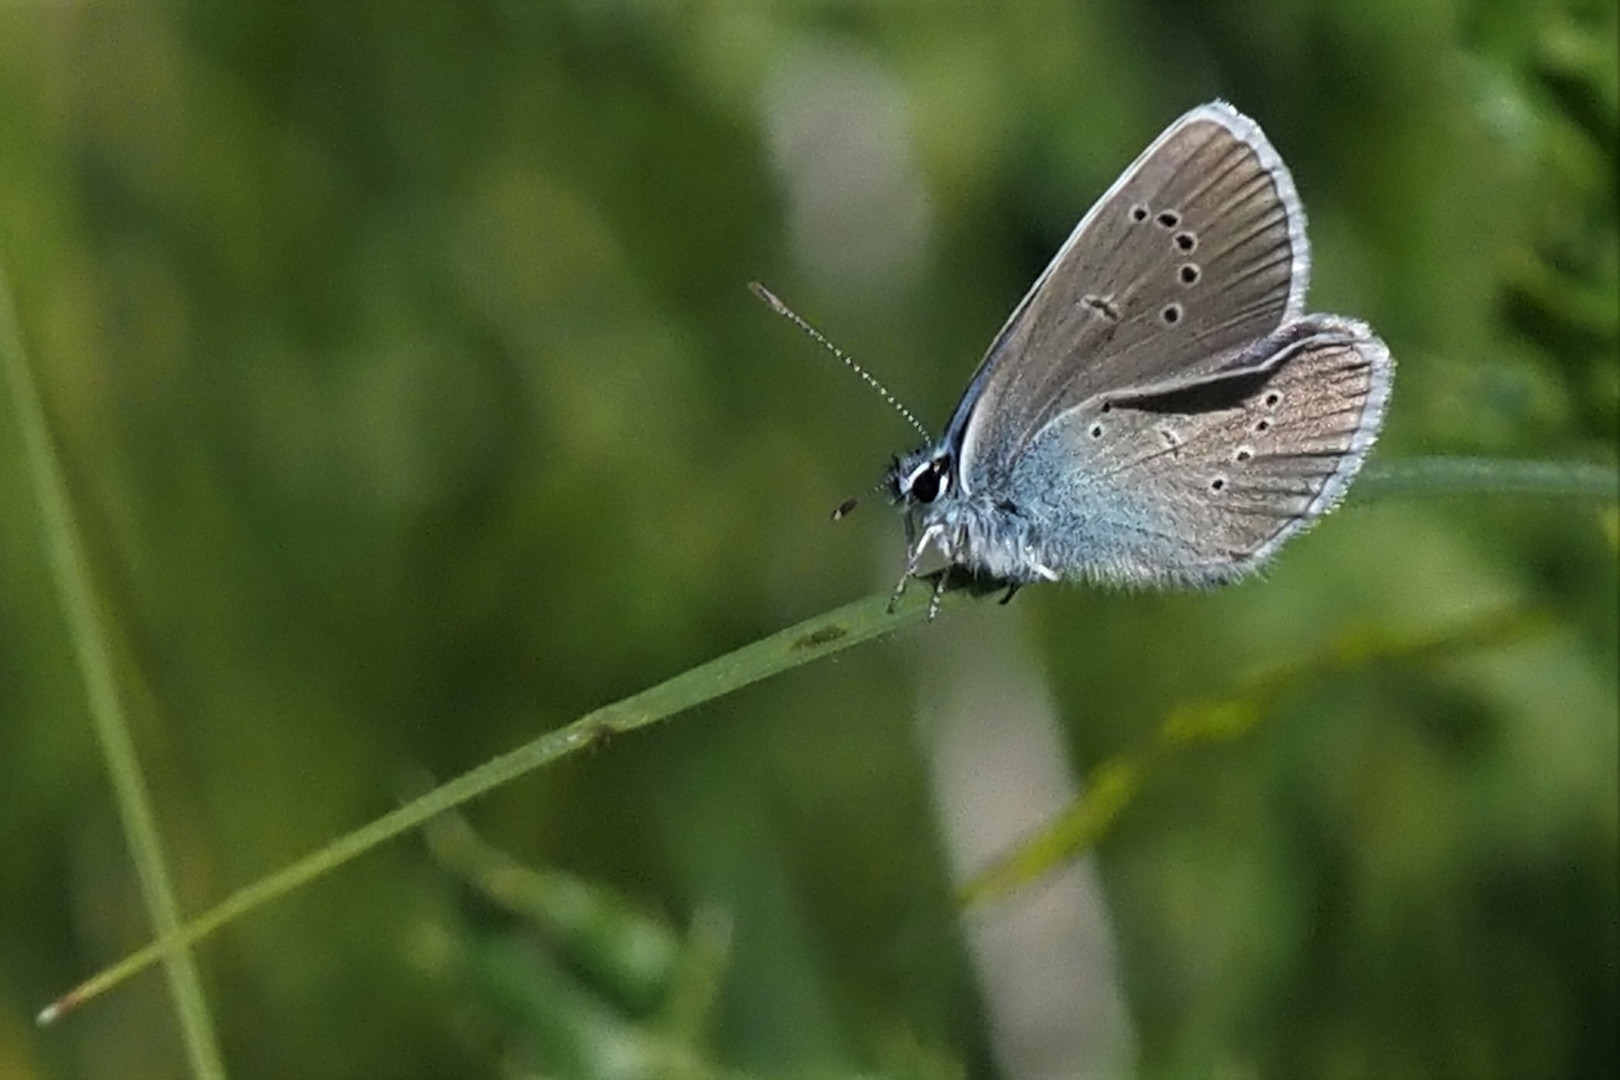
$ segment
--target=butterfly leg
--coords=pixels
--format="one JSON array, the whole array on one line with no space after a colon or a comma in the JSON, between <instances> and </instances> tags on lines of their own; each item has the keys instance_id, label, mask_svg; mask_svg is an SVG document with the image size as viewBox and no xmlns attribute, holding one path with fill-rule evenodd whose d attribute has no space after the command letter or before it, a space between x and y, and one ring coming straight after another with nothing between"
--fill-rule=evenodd
<instances>
[{"instance_id":1,"label":"butterfly leg","mask_svg":"<svg viewBox=\"0 0 1620 1080\"><path fill-rule=\"evenodd\" d=\"M927 527L909 548L905 571L897 584L887 607L887 611L892 614L896 608L911 578L915 576L923 555L926 550L944 530L942 525L936 524Z\"/></svg>"},{"instance_id":2,"label":"butterfly leg","mask_svg":"<svg viewBox=\"0 0 1620 1080\"><path fill-rule=\"evenodd\" d=\"M939 610L943 593L950 574L949 568L941 572L936 580L930 599L926 619L931 622L936 616Z\"/></svg>"},{"instance_id":3,"label":"butterfly leg","mask_svg":"<svg viewBox=\"0 0 1620 1080\"><path fill-rule=\"evenodd\" d=\"M901 577L896 585L886 608L886 612L892 615L904 593L912 574L909 568Z\"/></svg>"},{"instance_id":4,"label":"butterfly leg","mask_svg":"<svg viewBox=\"0 0 1620 1080\"><path fill-rule=\"evenodd\" d=\"M1022 583L1018 582L1009 582L1007 585L1007 590L997 603L1003 606L1009 604L1018 591L1022 588Z\"/></svg>"}]
</instances>

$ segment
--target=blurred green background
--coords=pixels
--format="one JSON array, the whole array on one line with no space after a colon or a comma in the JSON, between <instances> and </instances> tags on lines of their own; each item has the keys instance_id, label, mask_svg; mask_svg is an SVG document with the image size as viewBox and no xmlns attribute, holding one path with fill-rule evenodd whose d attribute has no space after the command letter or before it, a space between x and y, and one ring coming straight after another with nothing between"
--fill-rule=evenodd
<instances>
[{"instance_id":1,"label":"blurred green background","mask_svg":"<svg viewBox=\"0 0 1620 1080\"><path fill-rule=\"evenodd\" d=\"M1089 203L1176 114L1219 95L1259 120L1290 165L1311 217L1315 308L1369 319L1400 364L1379 461L1436 453L1614 463L1617 420L1617 14L1607 0L1025 4L572 2L0 5L0 253L78 511L135 736L183 903L194 912L441 778L762 634L893 583L902 527L878 505L832 527L826 514L915 440L897 416L744 290L759 277L880 375L930 425L942 425L987 341ZM1620 1075L1615 505L1460 496L1354 503L1289 548L1266 578L1200 596L1039 587L784 676L524 778L467 808L479 841L400 839L206 941L198 956L233 1077L694 1076L1592 1077ZM151 939L37 525L11 394L0 426L0 1078L175 1076L186 1064L164 980L149 972L45 1031L30 1018L52 996ZM950 898L966 866L953 829L991 815L949 777L996 776L989 793L1014 800L1036 781L990 768L1001 703L1034 699L1061 736L1036 762L1063 780L1148 741L1169 715L1349 642L1458 633L1459 648L1298 676L1246 736L1160 759L1079 876L964 920ZM1082 953L1062 929L1005 941L980 931L1070 888L1093 905ZM942 768L939 713L975 699L989 747ZM1469 620L1507 610L1544 615L1543 628L1505 643L1468 643ZM1047 989L988 973L1067 956Z\"/></svg>"}]
</instances>

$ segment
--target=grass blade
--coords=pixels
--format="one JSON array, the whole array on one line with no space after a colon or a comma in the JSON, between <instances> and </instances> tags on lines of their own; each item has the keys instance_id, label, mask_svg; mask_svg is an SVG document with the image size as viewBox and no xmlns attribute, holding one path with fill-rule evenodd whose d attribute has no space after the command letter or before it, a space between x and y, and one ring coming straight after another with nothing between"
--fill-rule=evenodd
<instances>
[{"instance_id":1,"label":"grass blade","mask_svg":"<svg viewBox=\"0 0 1620 1080\"><path fill-rule=\"evenodd\" d=\"M1615 466L1580 462L1497 459L1439 456L1402 458L1370 463L1352 487L1354 497L1367 500L1415 496L1485 494L1558 497L1610 501L1620 500L1620 472Z\"/></svg>"},{"instance_id":2,"label":"grass blade","mask_svg":"<svg viewBox=\"0 0 1620 1080\"><path fill-rule=\"evenodd\" d=\"M971 909L1005 898L1071 863L1102 841L1152 769L1173 753L1202 744L1236 741L1254 731L1285 694L1374 664L1408 663L1501 645L1546 629L1550 619L1538 613L1509 608L1429 635L1409 636L1373 631L1349 632L1317 655L1273 667L1250 679L1228 697L1193 703L1174 709L1146 745L1102 761L1092 772L1081 794L1061 813L966 881L957 892L961 905Z\"/></svg>"},{"instance_id":3,"label":"grass blade","mask_svg":"<svg viewBox=\"0 0 1620 1080\"><path fill-rule=\"evenodd\" d=\"M159 939L154 953L162 957L179 1016L183 1040L194 1076L222 1080L226 1075L194 958L180 933L180 912L168 874L156 821L117 689L110 649L99 620L89 568L82 548L66 483L53 445L40 396L27 363L7 280L0 266L0 359L23 441L29 474L38 500L44 547L54 586L60 595L96 736L111 777L117 808L137 872L143 899Z\"/></svg>"},{"instance_id":4,"label":"grass blade","mask_svg":"<svg viewBox=\"0 0 1620 1080\"><path fill-rule=\"evenodd\" d=\"M591 746L609 735L636 730L791 668L881 636L915 620L927 610L929 588L913 587L893 612L886 611L888 594L869 597L803 622L686 671L661 684L589 714L485 763L233 894L192 920L179 932L184 943L195 942L245 914L333 870L374 847L530 771ZM1620 477L1613 467L1595 464L1464 458L1402 458L1368 467L1355 486L1359 500L1443 494L1553 496L1614 501L1620 491ZM88 979L45 1010L54 1018L146 968L161 955L161 943L153 943ZM1134 790L1138 774L1126 767L1102 790L1116 805L1087 807L1078 827L1085 836L1099 837ZM945 593L945 609L998 589L970 586Z\"/></svg>"},{"instance_id":5,"label":"grass blade","mask_svg":"<svg viewBox=\"0 0 1620 1080\"><path fill-rule=\"evenodd\" d=\"M590 713L558 729L546 733L439 786L286 867L243 888L195 918L181 930L182 941L193 943L246 913L333 870L366 851L530 771L587 748L611 736L632 732L771 676L883 635L925 614L931 589L914 586L890 613L887 593L867 598L810 619L686 671L665 682ZM86 981L48 1007L53 1019L147 967L160 955L160 943L153 943ZM945 593L943 607L957 606L979 591L969 588Z\"/></svg>"}]
</instances>

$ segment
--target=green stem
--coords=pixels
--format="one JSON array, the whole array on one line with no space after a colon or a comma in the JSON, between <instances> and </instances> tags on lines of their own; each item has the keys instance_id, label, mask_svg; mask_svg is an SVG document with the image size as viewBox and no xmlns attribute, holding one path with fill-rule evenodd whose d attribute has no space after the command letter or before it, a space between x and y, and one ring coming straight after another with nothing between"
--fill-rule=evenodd
<instances>
[{"instance_id":1,"label":"green stem","mask_svg":"<svg viewBox=\"0 0 1620 1080\"><path fill-rule=\"evenodd\" d=\"M1620 498L1620 472L1612 465L1559 461L1510 460L1463 457L1414 457L1369 463L1352 490L1358 500L1409 496L1481 494L1546 496L1615 501Z\"/></svg>"},{"instance_id":2,"label":"green stem","mask_svg":"<svg viewBox=\"0 0 1620 1080\"><path fill-rule=\"evenodd\" d=\"M929 589L913 587L893 612L887 611L888 596L872 596L808 620L698 666L652 688L574 720L476 768L231 895L187 924L180 932L181 942L193 943L253 909L287 893L380 844L529 771L593 745L609 735L634 731L806 662L828 656L899 628L927 611ZM1551 495L1614 501L1620 484L1612 467L1574 463L1496 461L1456 458L1416 458L1369 469L1357 486L1358 496L1372 498L1451 492ZM73 989L42 1012L42 1021L54 1018L149 966L161 954L161 942L142 948ZM968 588L946 592L943 604L948 609L984 594L986 589Z\"/></svg>"},{"instance_id":3,"label":"green stem","mask_svg":"<svg viewBox=\"0 0 1620 1080\"><path fill-rule=\"evenodd\" d=\"M161 955L179 1015L184 1045L195 1077L224 1079L226 1075L194 957L181 936L181 919L150 800L117 689L109 645L99 620L87 561L81 546L69 493L50 435L40 396L27 363L8 284L0 266L0 355L22 438L29 474L39 505L44 547L53 581L62 602L94 729L111 777L117 808L137 871L144 902L160 942L154 955Z\"/></svg>"},{"instance_id":4,"label":"green stem","mask_svg":"<svg viewBox=\"0 0 1620 1080\"><path fill-rule=\"evenodd\" d=\"M932 589L913 586L891 613L886 595L870 597L810 619L686 671L665 682L590 713L475 768L242 889L193 919L180 932L180 941L193 943L251 910L293 890L378 845L530 771L591 746L611 736L631 732L791 668L833 654L889 632L923 615ZM161 943L153 943L74 988L40 1015L44 1023L148 967L159 954ZM947 591L942 607L949 608L964 602L975 590Z\"/></svg>"},{"instance_id":5,"label":"green stem","mask_svg":"<svg viewBox=\"0 0 1620 1080\"><path fill-rule=\"evenodd\" d=\"M1435 633L1408 636L1371 629L1348 631L1319 653L1272 667L1244 680L1230 696L1176 706L1149 741L1104 760L1089 774L1081 791L1065 809L975 872L958 890L958 900L967 910L987 906L1031 885L1086 854L1104 838L1140 788L1144 779L1169 756L1196 746L1244 739L1263 723L1286 695L1377 664L1411 663L1508 644L1545 631L1551 620L1541 612L1506 608Z\"/></svg>"}]
</instances>

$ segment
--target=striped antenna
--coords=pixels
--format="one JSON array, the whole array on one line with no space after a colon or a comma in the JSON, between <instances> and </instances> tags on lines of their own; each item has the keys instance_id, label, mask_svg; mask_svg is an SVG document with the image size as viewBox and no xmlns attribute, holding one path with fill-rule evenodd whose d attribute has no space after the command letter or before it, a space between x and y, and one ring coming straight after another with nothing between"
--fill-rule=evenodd
<instances>
[{"instance_id":1,"label":"striped antenna","mask_svg":"<svg viewBox=\"0 0 1620 1080\"><path fill-rule=\"evenodd\" d=\"M831 515L831 520L837 521L847 516L855 510L861 501L855 496L847 499L834 510ZM891 483L890 478L886 477L873 486L869 494L879 494L890 489Z\"/></svg>"},{"instance_id":2,"label":"striped antenna","mask_svg":"<svg viewBox=\"0 0 1620 1080\"><path fill-rule=\"evenodd\" d=\"M780 315L793 323L805 333L828 350L872 388L915 428L926 441L932 441L932 436L910 411L893 396L887 388L861 366L802 318L759 282L750 282L749 287L752 292Z\"/></svg>"}]
</instances>

